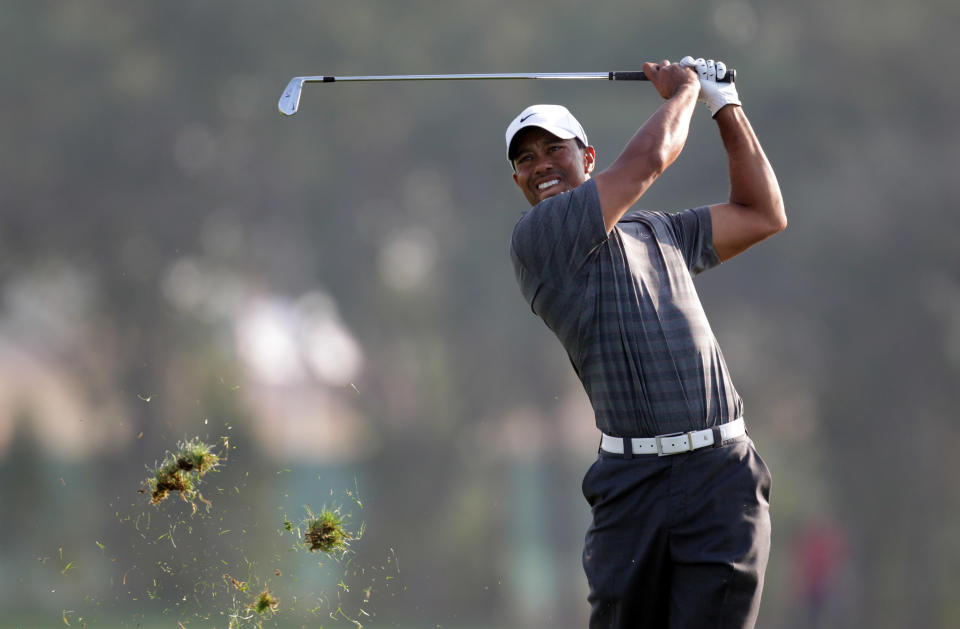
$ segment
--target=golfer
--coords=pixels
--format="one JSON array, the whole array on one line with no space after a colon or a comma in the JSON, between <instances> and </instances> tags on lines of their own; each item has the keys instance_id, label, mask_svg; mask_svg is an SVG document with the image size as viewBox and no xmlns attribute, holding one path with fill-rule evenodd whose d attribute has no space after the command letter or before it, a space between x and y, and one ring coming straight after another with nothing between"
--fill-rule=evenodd
<instances>
[{"instance_id":1,"label":"golfer","mask_svg":"<svg viewBox=\"0 0 960 629\"><path fill-rule=\"evenodd\" d=\"M591 401L602 437L598 457L584 476L583 492L593 511L582 560L589 583L590 629L664 627L752 627L757 617L770 540L769 502L770 474L745 430L742 404L691 279L785 228L786 218L777 180L743 111L734 84L717 81L727 72L723 63L685 57L680 63L645 63L642 70L665 101L637 131L618 158L606 169L595 174L596 153L580 124L565 107L537 104L524 110L507 128L506 143L514 180L532 207L517 222L509 248L520 288L532 309L559 338ZM728 202L672 213L630 209L682 151L698 99L705 103L717 124L727 157L731 190Z\"/></svg>"}]
</instances>

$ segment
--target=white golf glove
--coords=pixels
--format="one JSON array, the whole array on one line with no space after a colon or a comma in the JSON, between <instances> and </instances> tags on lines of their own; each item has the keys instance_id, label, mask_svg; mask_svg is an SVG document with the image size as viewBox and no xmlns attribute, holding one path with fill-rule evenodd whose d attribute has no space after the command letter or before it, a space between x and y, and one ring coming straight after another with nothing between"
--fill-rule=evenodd
<instances>
[{"instance_id":1,"label":"white golf glove","mask_svg":"<svg viewBox=\"0 0 960 629\"><path fill-rule=\"evenodd\" d=\"M730 104L741 105L734 83L719 82L726 74L726 66L722 61L706 60L702 58L694 59L690 56L686 56L679 62L685 66L695 68L700 78L701 91L698 100L705 103L714 118L723 107Z\"/></svg>"}]
</instances>

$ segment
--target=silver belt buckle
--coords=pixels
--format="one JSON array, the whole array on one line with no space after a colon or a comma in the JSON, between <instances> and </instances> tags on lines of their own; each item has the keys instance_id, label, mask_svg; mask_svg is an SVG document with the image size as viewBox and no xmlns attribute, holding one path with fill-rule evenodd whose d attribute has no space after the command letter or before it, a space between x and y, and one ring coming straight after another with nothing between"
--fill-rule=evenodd
<instances>
[{"instance_id":1,"label":"silver belt buckle","mask_svg":"<svg viewBox=\"0 0 960 629\"><path fill-rule=\"evenodd\" d=\"M677 432L656 436L655 439L658 457L667 456L693 450L693 440L690 432ZM675 437L683 436L686 435L688 442L686 450L680 450L673 452L664 452L662 440Z\"/></svg>"}]
</instances>

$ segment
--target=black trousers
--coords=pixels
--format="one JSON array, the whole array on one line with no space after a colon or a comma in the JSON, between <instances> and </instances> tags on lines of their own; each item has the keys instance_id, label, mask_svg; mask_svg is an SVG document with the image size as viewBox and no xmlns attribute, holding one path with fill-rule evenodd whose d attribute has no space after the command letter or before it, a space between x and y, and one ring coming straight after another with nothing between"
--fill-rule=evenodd
<instances>
[{"instance_id":1,"label":"black trousers","mask_svg":"<svg viewBox=\"0 0 960 629\"><path fill-rule=\"evenodd\" d=\"M584 477L583 492L592 509L593 521L586 535L583 562L590 589L590 629L694 628L699 627L714 629L752 627L756 620L770 545L769 495L771 475L748 436L721 445L670 456L638 455L632 458L602 452Z\"/></svg>"}]
</instances>

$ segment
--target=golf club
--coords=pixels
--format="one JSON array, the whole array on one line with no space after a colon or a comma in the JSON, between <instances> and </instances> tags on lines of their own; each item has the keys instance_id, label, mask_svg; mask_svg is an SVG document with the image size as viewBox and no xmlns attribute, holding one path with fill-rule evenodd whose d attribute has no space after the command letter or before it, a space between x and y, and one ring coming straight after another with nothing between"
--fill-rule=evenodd
<instances>
[{"instance_id":1,"label":"golf club","mask_svg":"<svg viewBox=\"0 0 960 629\"><path fill-rule=\"evenodd\" d=\"M642 71L611 71L606 72L540 73L461 74L403 75L343 76L299 76L291 79L279 101L278 106L280 112L288 116L297 113L304 83L325 83L355 81L427 81L450 80L527 80L531 79L564 80L648 80ZM736 82L736 70L729 68L721 82Z\"/></svg>"}]
</instances>

